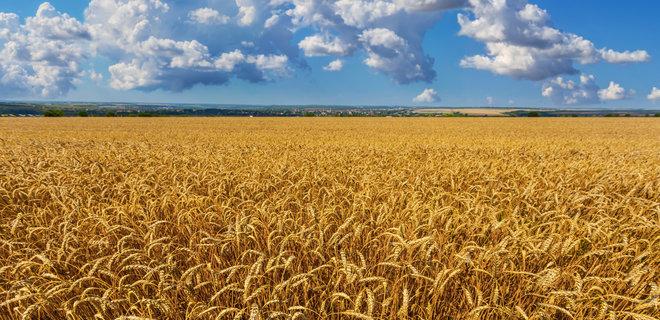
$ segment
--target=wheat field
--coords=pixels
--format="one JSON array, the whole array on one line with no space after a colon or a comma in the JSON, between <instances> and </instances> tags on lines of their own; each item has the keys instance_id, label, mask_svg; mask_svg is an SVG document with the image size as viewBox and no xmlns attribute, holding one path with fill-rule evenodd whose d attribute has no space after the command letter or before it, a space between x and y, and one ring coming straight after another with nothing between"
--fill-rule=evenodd
<instances>
[{"instance_id":1,"label":"wheat field","mask_svg":"<svg viewBox=\"0 0 660 320\"><path fill-rule=\"evenodd\" d=\"M0 119L0 319L623 319L648 320L660 317L660 121L653 119L379 119L141 118L81 118L75 119Z\"/></svg>"}]
</instances>

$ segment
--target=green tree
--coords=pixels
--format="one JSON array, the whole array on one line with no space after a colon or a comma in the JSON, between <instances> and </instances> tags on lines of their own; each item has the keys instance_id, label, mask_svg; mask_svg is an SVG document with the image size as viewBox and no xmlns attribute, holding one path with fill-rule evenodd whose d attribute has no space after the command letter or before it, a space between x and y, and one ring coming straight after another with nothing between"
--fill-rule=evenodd
<instances>
[{"instance_id":1,"label":"green tree","mask_svg":"<svg viewBox=\"0 0 660 320\"><path fill-rule=\"evenodd\" d=\"M65 114L63 110L55 109L52 109L45 111L44 114L45 117L63 117Z\"/></svg>"},{"instance_id":2,"label":"green tree","mask_svg":"<svg viewBox=\"0 0 660 320\"><path fill-rule=\"evenodd\" d=\"M79 111L78 114L79 117L88 117L89 115L87 111L83 110L81 111Z\"/></svg>"}]
</instances>

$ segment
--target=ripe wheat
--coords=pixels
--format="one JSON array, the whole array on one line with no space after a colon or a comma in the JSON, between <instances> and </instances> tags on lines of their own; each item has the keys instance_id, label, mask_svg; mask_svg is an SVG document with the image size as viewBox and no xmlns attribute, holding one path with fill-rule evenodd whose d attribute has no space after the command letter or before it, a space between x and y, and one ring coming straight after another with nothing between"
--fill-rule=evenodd
<instances>
[{"instance_id":1,"label":"ripe wheat","mask_svg":"<svg viewBox=\"0 0 660 320\"><path fill-rule=\"evenodd\" d=\"M0 119L0 319L658 319L660 312L660 122L653 119L103 119Z\"/></svg>"}]
</instances>

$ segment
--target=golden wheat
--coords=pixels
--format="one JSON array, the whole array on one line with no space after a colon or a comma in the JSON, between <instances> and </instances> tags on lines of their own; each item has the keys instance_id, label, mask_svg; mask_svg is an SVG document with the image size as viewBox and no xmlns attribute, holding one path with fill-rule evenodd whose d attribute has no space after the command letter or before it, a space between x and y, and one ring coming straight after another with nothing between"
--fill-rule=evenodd
<instances>
[{"instance_id":1,"label":"golden wheat","mask_svg":"<svg viewBox=\"0 0 660 320\"><path fill-rule=\"evenodd\" d=\"M576 319L659 319L660 303L660 121L651 119L104 119L0 119L0 319Z\"/></svg>"}]
</instances>

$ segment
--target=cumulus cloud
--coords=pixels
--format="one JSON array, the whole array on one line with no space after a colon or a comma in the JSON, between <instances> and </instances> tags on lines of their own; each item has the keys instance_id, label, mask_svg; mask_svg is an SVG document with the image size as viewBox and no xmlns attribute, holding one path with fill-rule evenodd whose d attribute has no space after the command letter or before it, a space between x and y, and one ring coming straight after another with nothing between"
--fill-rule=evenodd
<instances>
[{"instance_id":1,"label":"cumulus cloud","mask_svg":"<svg viewBox=\"0 0 660 320\"><path fill-rule=\"evenodd\" d=\"M94 44L98 53L116 62L109 67L111 88L125 90L137 89L147 91L161 89L172 91L186 90L196 85L214 85L225 84L234 77L253 82L268 81L289 75L289 62L298 58L289 42L291 33L285 25L267 33L255 25L256 19L266 15L257 8L268 8L267 0L237 0L235 4L213 1L180 2L157 0L92 0L85 13L86 23L95 39ZM199 25L196 29L180 25L182 11L187 13L186 21L193 21ZM239 12L232 26L230 18L221 14L221 12Z\"/></svg>"},{"instance_id":2,"label":"cumulus cloud","mask_svg":"<svg viewBox=\"0 0 660 320\"><path fill-rule=\"evenodd\" d=\"M437 21L444 10L464 5L464 1L448 0L426 0L422 1L400 0L313 0L240 0L221 2L210 0L196 1L194 7L186 2L158 0L92 0L86 15L96 37L103 40L97 44L99 52L121 63L137 65L131 62L138 57L137 44L147 40L148 36L182 42L195 40L208 48L208 53L212 58L242 48L244 54L261 55L285 55L292 67L307 68L306 62L297 54L301 53L306 57L331 56L338 58L353 55L358 52L366 53L367 57L364 61L367 66L391 78L398 83L405 83L434 80L433 60L424 53L422 47L423 34ZM237 12L229 22L213 29L205 28L203 22L194 30L184 30L177 24L179 12L189 12L188 21L206 22L220 12ZM380 32L387 36L394 35L401 40L397 47L374 43L376 39L373 35ZM251 76L255 82L260 78L249 68L234 68L231 76L242 77ZM291 43L294 33L307 28L319 31L294 44ZM170 90L164 81L170 72L159 67L151 70L162 73L162 88ZM249 48L235 46L238 42L255 44ZM166 67L173 66L161 62ZM197 70L189 70L192 75Z\"/></svg>"},{"instance_id":3,"label":"cumulus cloud","mask_svg":"<svg viewBox=\"0 0 660 320\"><path fill-rule=\"evenodd\" d=\"M422 91L424 92L421 93L413 99L413 102L420 103L431 103L438 102L439 98L438 94L435 89L429 88Z\"/></svg>"},{"instance_id":4,"label":"cumulus cloud","mask_svg":"<svg viewBox=\"0 0 660 320\"><path fill-rule=\"evenodd\" d=\"M19 29L19 16L13 13L8 13L0 12L0 39L8 39L14 33Z\"/></svg>"},{"instance_id":5,"label":"cumulus cloud","mask_svg":"<svg viewBox=\"0 0 660 320\"><path fill-rule=\"evenodd\" d=\"M650 93L646 98L653 101L660 100L660 89L656 88L658 87L653 87Z\"/></svg>"},{"instance_id":6,"label":"cumulus cloud","mask_svg":"<svg viewBox=\"0 0 660 320\"><path fill-rule=\"evenodd\" d=\"M304 52L305 56L309 57L330 55L343 56L350 54L353 49L352 45L336 37L332 37L319 35L312 35L314 36L309 36L303 39L298 45Z\"/></svg>"},{"instance_id":7,"label":"cumulus cloud","mask_svg":"<svg viewBox=\"0 0 660 320\"><path fill-rule=\"evenodd\" d=\"M280 20L280 16L276 14L274 15L273 15L264 22L264 28L268 29L271 28L276 25Z\"/></svg>"},{"instance_id":8,"label":"cumulus cloud","mask_svg":"<svg viewBox=\"0 0 660 320\"><path fill-rule=\"evenodd\" d=\"M87 43L90 39L90 35L86 27L74 18L59 12L49 3L42 3L33 17L28 17L21 26L19 16L9 13L0 13L0 91L4 96L47 97L54 97L64 95L74 88L79 79L84 73L80 63L88 57Z\"/></svg>"},{"instance_id":9,"label":"cumulus cloud","mask_svg":"<svg viewBox=\"0 0 660 320\"><path fill-rule=\"evenodd\" d=\"M431 11L444 10L458 8L463 7L467 4L468 0L396 0L394 3L399 7L407 11Z\"/></svg>"},{"instance_id":10,"label":"cumulus cloud","mask_svg":"<svg viewBox=\"0 0 660 320\"><path fill-rule=\"evenodd\" d=\"M326 65L323 69L330 72L335 72L340 71L343 69L344 65L344 61L340 59L336 59L338 60L331 61L328 65Z\"/></svg>"},{"instance_id":11,"label":"cumulus cloud","mask_svg":"<svg viewBox=\"0 0 660 320\"><path fill-rule=\"evenodd\" d=\"M595 79L593 75L581 75L579 81L577 83L572 80L566 80L561 77L559 77L548 82L544 85L542 93L543 96L549 98L554 102L560 105L577 105L594 104L600 102L598 95L599 88L595 83Z\"/></svg>"},{"instance_id":12,"label":"cumulus cloud","mask_svg":"<svg viewBox=\"0 0 660 320\"><path fill-rule=\"evenodd\" d=\"M457 17L461 28L460 34L484 43L487 52L463 58L460 64L464 67L480 69L521 79L541 80L579 73L578 65L598 62L625 63L649 61L650 55L644 50L618 52L610 49L599 49L589 40L553 27L548 11L524 0L239 0L229 1L207 0L185 1L163 0L90 0L82 22L58 12L48 2L42 5L34 17L27 18L24 24L16 14L0 13L0 90L28 95L53 96L66 94L79 79L89 58L100 57L110 62L108 83L114 88L125 90L184 90L197 85L222 85L235 78L253 82L269 81L289 76L297 69L309 69L306 59L327 55L335 60L323 69L330 71L340 70L345 57L364 56L363 63L369 68L401 84L435 81L434 59L425 54L422 44L425 35L449 9L463 9ZM298 34L312 32L298 42Z\"/></svg>"},{"instance_id":13,"label":"cumulus cloud","mask_svg":"<svg viewBox=\"0 0 660 320\"><path fill-rule=\"evenodd\" d=\"M496 74L531 80L541 80L564 74L575 74L579 72L576 68L575 64L589 64L602 61L614 63L647 61L651 56L643 50L619 52L613 50L597 49L592 42L577 35L560 31L552 26L549 13L539 7L524 0L498 0L494 1L470 0L468 7L472 14L458 14L458 21L461 27L460 34L485 43L487 54L467 57L461 61L461 66L490 71Z\"/></svg>"},{"instance_id":14,"label":"cumulus cloud","mask_svg":"<svg viewBox=\"0 0 660 320\"><path fill-rule=\"evenodd\" d=\"M372 68L390 76L398 83L405 84L417 81L423 81L430 82L435 79L436 73L432 67L434 60L431 58L422 54L422 52L410 46L408 42L393 31L385 28L375 28L363 31L359 36L359 40L363 44L368 56L364 61L366 65Z\"/></svg>"},{"instance_id":15,"label":"cumulus cloud","mask_svg":"<svg viewBox=\"0 0 660 320\"><path fill-rule=\"evenodd\" d=\"M437 76L433 66L435 61L424 52L422 45L425 33L434 26L443 13L450 9L463 8L465 12L458 15L461 33L486 44L487 54L467 57L461 61L461 66L486 70L522 79L541 80L564 74L579 73L575 65L604 61L620 63L648 60L648 53L641 51L618 52L608 49L598 49L588 40L576 35L560 31L552 26L548 12L524 0L246 0L223 1L205 0L190 2L158 0L92 0L86 14L86 22L96 39L95 44L101 53L118 62L115 69L140 68L149 75L140 82L130 81L133 85L118 85L118 81L111 81L121 88L181 90L197 84L224 83L233 77L254 81L262 81L289 74L293 67L308 68L300 53L309 58L327 56L339 58L361 53L365 54L364 65L389 77L397 83L432 82ZM190 19L201 25L194 30L182 30L178 23L180 12L187 12ZM281 63L286 56L287 68L264 69L259 56L269 57ZM234 53L238 49L244 57L237 63L224 64L223 55ZM291 43L295 33L306 28L318 31L296 43ZM148 55L141 53L148 41L160 43L167 46L150 50ZM236 12L232 19L219 12ZM240 43L253 43L247 48Z\"/></svg>"},{"instance_id":16,"label":"cumulus cloud","mask_svg":"<svg viewBox=\"0 0 660 320\"><path fill-rule=\"evenodd\" d=\"M392 2L386 1L345 0L338 0L335 4L336 13L341 17L346 25L354 27L363 28L379 19L396 14L401 8Z\"/></svg>"},{"instance_id":17,"label":"cumulus cloud","mask_svg":"<svg viewBox=\"0 0 660 320\"><path fill-rule=\"evenodd\" d=\"M313 1L293 0L288 2L293 5L283 13L295 28L309 27L320 30L320 34L309 36L299 43L299 47L304 51L306 56L314 56L329 55L337 57L350 56L357 52L366 53L367 57L363 61L366 66L389 77L397 83L404 84L415 82L432 82L436 77L436 73L433 69L434 60L425 53L422 47L424 35L440 18L444 11L464 5L466 1L448 0L317 0Z\"/></svg>"},{"instance_id":18,"label":"cumulus cloud","mask_svg":"<svg viewBox=\"0 0 660 320\"><path fill-rule=\"evenodd\" d=\"M265 71L269 71L279 75L285 75L288 71L287 62L288 64L288 57L284 55L265 55L261 54L259 55L252 55L248 56L247 61L248 63L253 64L260 70Z\"/></svg>"},{"instance_id":19,"label":"cumulus cloud","mask_svg":"<svg viewBox=\"0 0 660 320\"><path fill-rule=\"evenodd\" d=\"M634 91L625 89L617 83L611 81L607 88L602 89L596 84L594 75L588 75L582 74L579 79L579 83L559 77L545 83L542 92L543 96L549 98L558 105L569 105L567 106L595 104L607 101L623 100L634 96Z\"/></svg>"},{"instance_id":20,"label":"cumulus cloud","mask_svg":"<svg viewBox=\"0 0 660 320\"><path fill-rule=\"evenodd\" d=\"M98 84L99 84L103 81L104 77L101 73L96 72L92 70L92 71L87 72L87 76L94 82Z\"/></svg>"},{"instance_id":21,"label":"cumulus cloud","mask_svg":"<svg viewBox=\"0 0 660 320\"><path fill-rule=\"evenodd\" d=\"M243 26L248 26L252 25L255 21L257 17L257 9L253 1L249 0L236 0L236 4L238 7L239 12L238 16L239 20L239 24Z\"/></svg>"},{"instance_id":22,"label":"cumulus cloud","mask_svg":"<svg viewBox=\"0 0 660 320\"><path fill-rule=\"evenodd\" d=\"M642 50L631 51L617 52L613 50L609 49L601 49L599 51L601 55L604 60L610 63L631 63L646 62L650 60L650 55L646 51Z\"/></svg>"},{"instance_id":23,"label":"cumulus cloud","mask_svg":"<svg viewBox=\"0 0 660 320\"><path fill-rule=\"evenodd\" d=\"M110 84L113 88L126 90L138 88L149 88L155 86L158 82L156 75L158 67L152 63L142 63L139 61L135 60L129 63L120 62L109 67L112 78Z\"/></svg>"},{"instance_id":24,"label":"cumulus cloud","mask_svg":"<svg viewBox=\"0 0 660 320\"><path fill-rule=\"evenodd\" d=\"M598 91L598 95L601 101L610 101L621 100L632 97L634 95L634 91L630 90L626 90L617 83L611 81L608 87L604 89Z\"/></svg>"},{"instance_id":25,"label":"cumulus cloud","mask_svg":"<svg viewBox=\"0 0 660 320\"><path fill-rule=\"evenodd\" d=\"M220 24L225 24L229 22L230 18L211 8L201 8L194 10L189 13L189 17L192 21L197 23L209 25Z\"/></svg>"},{"instance_id":26,"label":"cumulus cloud","mask_svg":"<svg viewBox=\"0 0 660 320\"><path fill-rule=\"evenodd\" d=\"M246 59L245 55L239 50L234 50L234 51L221 54L214 62L214 67L225 72L229 72L233 71L236 66L237 65L244 62Z\"/></svg>"}]
</instances>

